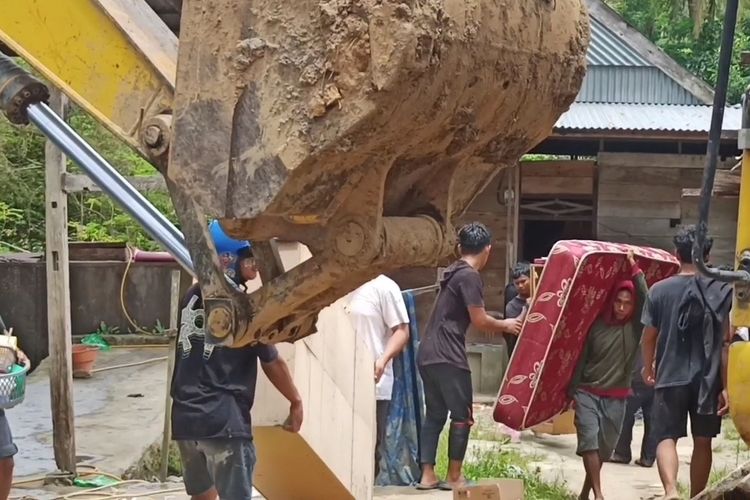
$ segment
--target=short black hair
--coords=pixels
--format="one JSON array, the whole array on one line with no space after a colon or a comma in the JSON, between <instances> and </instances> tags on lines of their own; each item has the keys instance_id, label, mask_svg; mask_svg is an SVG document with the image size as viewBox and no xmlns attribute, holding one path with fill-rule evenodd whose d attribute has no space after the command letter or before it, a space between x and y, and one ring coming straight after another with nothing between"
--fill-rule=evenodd
<instances>
[{"instance_id":1,"label":"short black hair","mask_svg":"<svg viewBox=\"0 0 750 500\"><path fill-rule=\"evenodd\" d=\"M462 255L475 255L481 253L487 246L491 244L492 238L491 234L487 227L481 223L477 222L472 222L461 227L458 233L458 237Z\"/></svg>"},{"instance_id":2,"label":"short black hair","mask_svg":"<svg viewBox=\"0 0 750 500\"><path fill-rule=\"evenodd\" d=\"M245 247L240 249L237 253L237 260L240 261L245 259L249 259L254 258L254 255L252 249L248 247Z\"/></svg>"},{"instance_id":3,"label":"short black hair","mask_svg":"<svg viewBox=\"0 0 750 500\"><path fill-rule=\"evenodd\" d=\"M513 280L519 279L523 276L530 277L531 275L531 267L529 263L525 262L518 262L514 267L511 275Z\"/></svg>"},{"instance_id":4,"label":"short black hair","mask_svg":"<svg viewBox=\"0 0 750 500\"><path fill-rule=\"evenodd\" d=\"M696 229L695 225L687 225L680 229L673 239L673 242L677 256L682 263L687 264L692 263L692 252L693 246L696 240ZM707 235L704 244L704 253L703 257L706 261L713 246L713 238Z\"/></svg>"}]
</instances>

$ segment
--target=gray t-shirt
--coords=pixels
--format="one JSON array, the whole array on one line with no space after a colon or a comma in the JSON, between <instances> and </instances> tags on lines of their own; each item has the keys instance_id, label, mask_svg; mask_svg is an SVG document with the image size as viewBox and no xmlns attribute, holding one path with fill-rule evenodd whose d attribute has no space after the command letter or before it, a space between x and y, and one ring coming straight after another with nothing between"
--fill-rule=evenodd
<instances>
[{"instance_id":1,"label":"gray t-shirt","mask_svg":"<svg viewBox=\"0 0 750 500\"><path fill-rule=\"evenodd\" d=\"M434 309L425 329L425 335L420 344L417 360L419 366L423 366L443 363L451 365L470 372L465 345L466 332L471 322L468 307L484 307L483 294L483 281L478 271L462 260L458 260L445 270Z\"/></svg>"},{"instance_id":2,"label":"gray t-shirt","mask_svg":"<svg viewBox=\"0 0 750 500\"><path fill-rule=\"evenodd\" d=\"M508 303L505 307L505 316L503 317L510 319L519 317L523 311L527 304L527 299L518 295L508 302Z\"/></svg>"},{"instance_id":3,"label":"gray t-shirt","mask_svg":"<svg viewBox=\"0 0 750 500\"><path fill-rule=\"evenodd\" d=\"M687 286L696 276L684 275L676 275L657 283L650 289L642 317L642 322L645 327L655 327L658 331L656 354L656 378L655 389L687 385L697 380L702 372L705 359L703 351L703 332L699 329L691 331L684 339L679 335L678 324L679 307Z\"/></svg>"}]
</instances>

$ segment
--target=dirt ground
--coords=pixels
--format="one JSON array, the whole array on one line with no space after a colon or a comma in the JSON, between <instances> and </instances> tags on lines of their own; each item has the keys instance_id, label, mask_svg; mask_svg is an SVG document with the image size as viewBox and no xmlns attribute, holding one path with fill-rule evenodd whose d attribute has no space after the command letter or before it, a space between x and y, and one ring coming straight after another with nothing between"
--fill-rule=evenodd
<instances>
[{"instance_id":1,"label":"dirt ground","mask_svg":"<svg viewBox=\"0 0 750 500\"><path fill-rule=\"evenodd\" d=\"M89 380L77 381L75 393L77 411L76 428L82 462L119 475L143 453L142 448L155 441L160 436L164 397L164 374L166 368L163 362L106 372ZM575 435L549 436L524 432L519 443L507 443L499 425L492 420L490 405L476 405L477 437L470 445L475 450L502 447L516 450L532 459L532 466L537 466L545 480L564 482L572 493L580 489L584 477L582 465L575 454ZM43 366L30 377L23 412L15 410L7 412L15 435L21 446L15 462L18 481L55 469L51 448L51 426L48 379ZM646 469L633 465L606 464L603 470L604 493L607 498L621 500L642 500L659 498L661 488L656 468ZM716 481L750 459L750 450L740 441L731 421L725 420L722 437L715 440L712 480ZM450 500L452 492L418 492L412 488L376 488L375 498L382 500ZM99 367L164 356L164 349L142 350L119 349L101 356ZM57 498L69 492L35 484L24 484L25 488L15 488L11 498L32 498L42 500ZM180 482L167 485L127 485L145 488L151 492L165 489L176 490L164 495L149 493L139 495L140 498L179 499L186 498L180 492ZM680 481L683 486L688 485L691 442L684 439L678 446L681 461ZM634 433L633 455L637 456L644 426L638 421ZM135 420L141 424L138 437L122 432ZM123 390L122 380L127 380L129 387L138 386L138 391Z\"/></svg>"},{"instance_id":2,"label":"dirt ground","mask_svg":"<svg viewBox=\"0 0 750 500\"><path fill-rule=\"evenodd\" d=\"M528 430L521 435L521 442L505 445L519 449L523 454L535 456L534 464L538 466L543 477L549 481L564 481L572 493L580 491L584 477L583 467L579 458L575 455L576 439L575 435L536 435ZM605 497L620 500L647 500L660 498L663 493L656 466L647 469L633 464L625 465L607 463L603 469L603 486ZM714 456L711 480L717 481L745 462L750 461L750 452L747 447L739 438L730 420L724 420L722 436L714 440ZM689 467L692 449L690 439L684 439L678 442L678 452L680 459L679 482L684 487L689 486ZM643 434L643 423L637 420L633 433L632 453L634 458L639 456L640 444ZM490 427L499 427L492 419L490 406L483 406L478 413L478 424Z\"/></svg>"}]
</instances>

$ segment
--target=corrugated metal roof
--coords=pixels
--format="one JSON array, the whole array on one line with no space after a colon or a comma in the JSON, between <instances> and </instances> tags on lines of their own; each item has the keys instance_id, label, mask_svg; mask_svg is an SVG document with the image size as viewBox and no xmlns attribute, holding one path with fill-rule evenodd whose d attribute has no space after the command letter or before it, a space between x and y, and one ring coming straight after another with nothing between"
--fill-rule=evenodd
<instances>
[{"instance_id":1,"label":"corrugated metal roof","mask_svg":"<svg viewBox=\"0 0 750 500\"><path fill-rule=\"evenodd\" d=\"M594 17L590 17L591 38L587 54L587 61L589 65L608 66L639 66L644 67L653 66L620 38Z\"/></svg>"},{"instance_id":2,"label":"corrugated metal roof","mask_svg":"<svg viewBox=\"0 0 750 500\"><path fill-rule=\"evenodd\" d=\"M707 105L678 105L632 104L575 103L570 108L557 122L554 129L561 131L661 131L707 133L710 127L712 107ZM741 106L725 107L723 131L738 131L741 124Z\"/></svg>"},{"instance_id":3,"label":"corrugated metal roof","mask_svg":"<svg viewBox=\"0 0 750 500\"><path fill-rule=\"evenodd\" d=\"M589 66L580 91L576 99L579 102L610 103L669 104L703 104L700 100L656 67L613 66Z\"/></svg>"}]
</instances>

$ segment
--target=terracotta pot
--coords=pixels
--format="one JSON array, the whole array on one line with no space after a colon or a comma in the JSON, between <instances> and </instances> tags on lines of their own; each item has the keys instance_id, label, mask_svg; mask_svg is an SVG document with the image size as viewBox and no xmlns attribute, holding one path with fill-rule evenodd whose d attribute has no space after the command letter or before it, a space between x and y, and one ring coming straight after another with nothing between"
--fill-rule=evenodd
<instances>
[{"instance_id":1,"label":"terracotta pot","mask_svg":"<svg viewBox=\"0 0 750 500\"><path fill-rule=\"evenodd\" d=\"M98 354L99 348L80 344L76 344L72 346L72 354L73 376L75 378L87 378L91 377L93 368Z\"/></svg>"}]
</instances>

